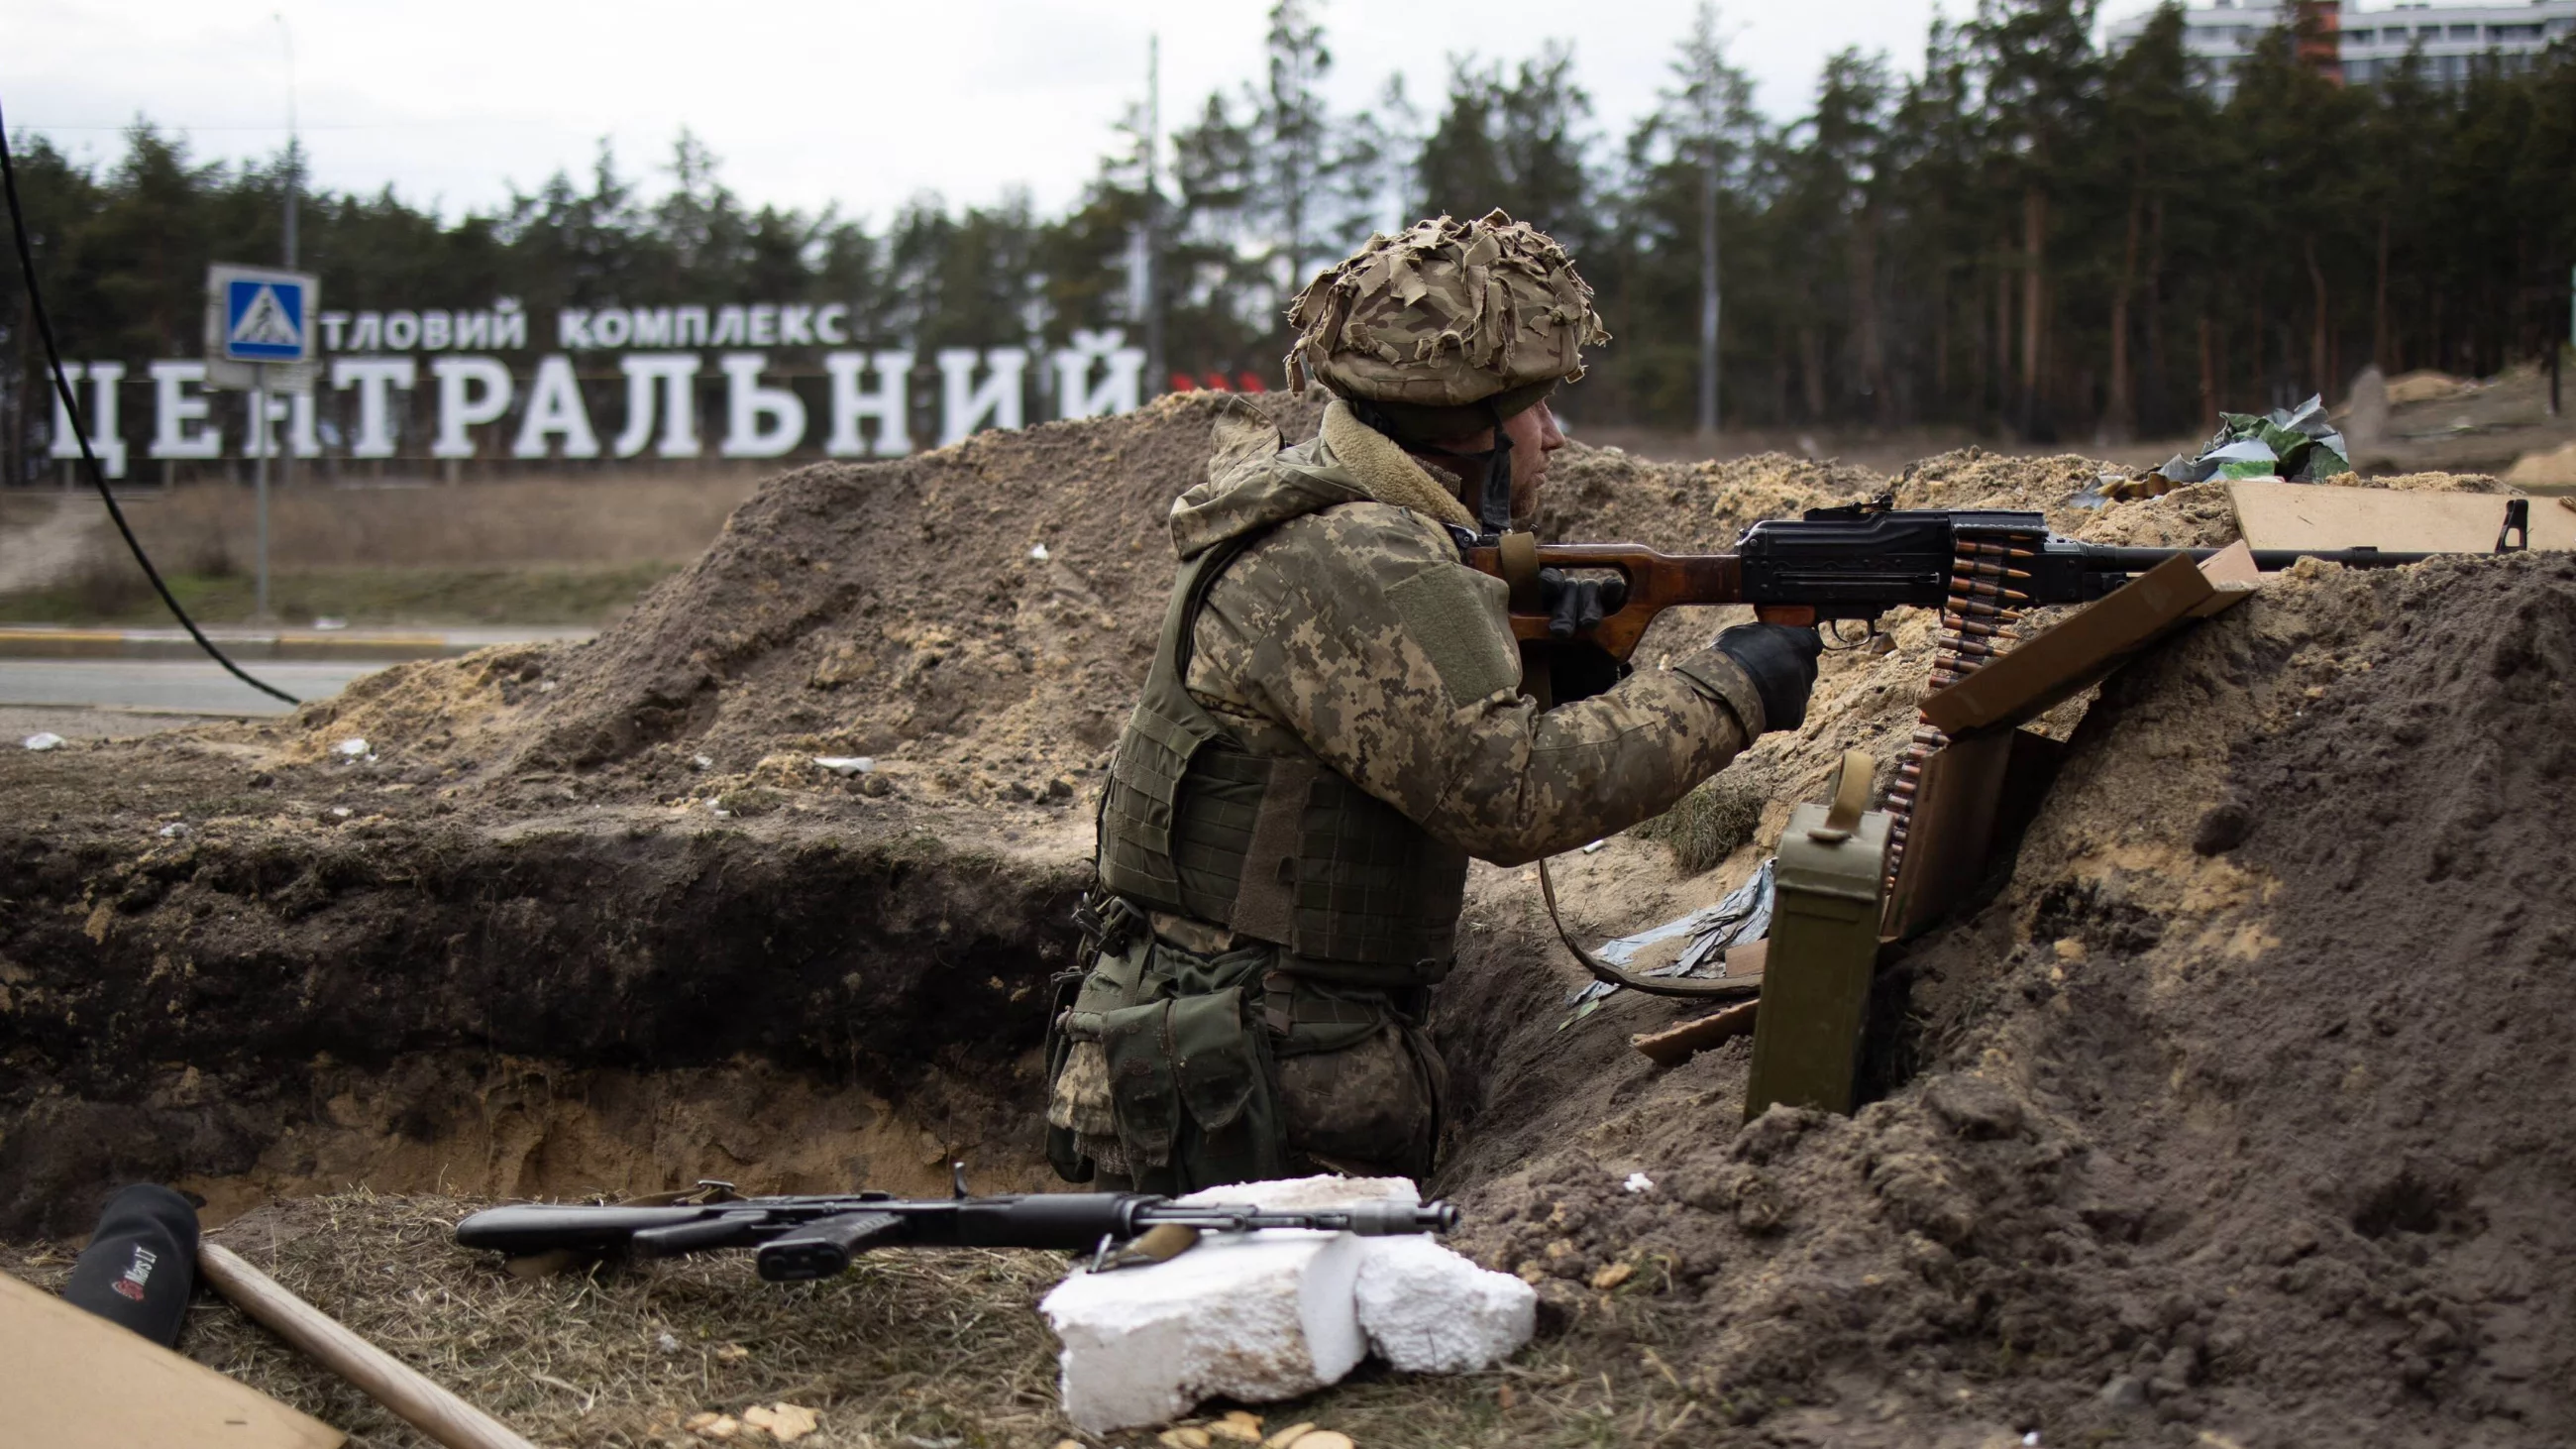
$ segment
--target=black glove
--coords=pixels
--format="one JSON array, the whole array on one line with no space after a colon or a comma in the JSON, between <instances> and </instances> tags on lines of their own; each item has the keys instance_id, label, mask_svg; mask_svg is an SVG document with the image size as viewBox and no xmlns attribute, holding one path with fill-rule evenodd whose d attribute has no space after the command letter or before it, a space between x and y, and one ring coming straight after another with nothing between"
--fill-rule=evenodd
<instances>
[{"instance_id":1,"label":"black glove","mask_svg":"<svg viewBox=\"0 0 2576 1449\"><path fill-rule=\"evenodd\" d=\"M1632 667L1589 639L1573 639L1544 646L1550 681L1552 707L1564 705L1603 694L1629 676Z\"/></svg>"},{"instance_id":2,"label":"black glove","mask_svg":"<svg viewBox=\"0 0 2576 1449\"><path fill-rule=\"evenodd\" d=\"M1569 580L1561 570L1545 567L1538 572L1540 607L1550 615L1550 637L1563 641L1588 631L1624 606L1629 588L1624 578L1614 577L1604 580Z\"/></svg>"},{"instance_id":3,"label":"black glove","mask_svg":"<svg viewBox=\"0 0 2576 1449\"><path fill-rule=\"evenodd\" d=\"M1751 680L1763 707L1765 731L1795 730L1804 723L1808 700L1817 676L1822 643L1815 628L1756 623L1733 626L1719 633L1713 646L1738 664Z\"/></svg>"},{"instance_id":4,"label":"black glove","mask_svg":"<svg viewBox=\"0 0 2576 1449\"><path fill-rule=\"evenodd\" d=\"M110 1201L91 1240L76 1260L63 1296L74 1305L126 1327L165 1347L175 1347L193 1284L200 1226L193 1206L177 1192L157 1185L141 1184L124 1189Z\"/></svg>"}]
</instances>

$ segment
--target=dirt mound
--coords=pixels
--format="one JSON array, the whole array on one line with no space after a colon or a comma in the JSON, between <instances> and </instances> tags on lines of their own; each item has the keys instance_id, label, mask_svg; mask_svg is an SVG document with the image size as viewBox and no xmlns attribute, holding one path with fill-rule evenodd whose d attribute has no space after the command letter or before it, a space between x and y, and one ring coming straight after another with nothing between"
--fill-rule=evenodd
<instances>
[{"instance_id":1,"label":"dirt mound","mask_svg":"<svg viewBox=\"0 0 2576 1449\"><path fill-rule=\"evenodd\" d=\"M593 643L407 666L298 717L304 756L319 759L339 737L366 737L388 764L433 766L463 795L507 801L533 777L591 800L703 799L750 791L810 792L839 784L809 767L812 755L869 757L882 763L881 791L940 804L1066 803L1112 742L1148 658L1172 568L1164 521L1172 497L1205 473L1213 399L1184 393L1126 417L992 434L901 462L815 465L772 480L735 512L710 550ZM1320 410L1283 402L1279 414L1292 436L1312 435Z\"/></svg>"},{"instance_id":2,"label":"dirt mound","mask_svg":"<svg viewBox=\"0 0 2576 1449\"><path fill-rule=\"evenodd\" d=\"M2551 557L2469 561L2383 574L2308 568L2112 681L2085 721L2003 897L1907 957L1918 1076L1850 1120L1777 1110L1738 1134L1742 1046L1670 1073L1619 1065L1554 1150L1469 1197L1470 1234L1488 1260L1531 1276L1578 1322L1616 1294L1660 1295L1704 1330L1675 1368L1776 1439L1922 1443L1937 1430L2042 1432L2044 1442L2383 1443L2559 1444L2576 1424L2567 1382L2576 1233L2558 1210L2576 1170L2563 1020L2576 1004L2565 961L2576 927L2557 896L2576 854L2553 808L2576 764L2576 561Z\"/></svg>"}]
</instances>

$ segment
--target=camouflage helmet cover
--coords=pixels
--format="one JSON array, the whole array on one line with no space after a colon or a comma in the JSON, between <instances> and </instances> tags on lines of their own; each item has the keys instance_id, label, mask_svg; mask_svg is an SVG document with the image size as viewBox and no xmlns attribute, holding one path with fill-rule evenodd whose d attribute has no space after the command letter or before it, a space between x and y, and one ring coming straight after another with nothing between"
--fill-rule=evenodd
<instances>
[{"instance_id":1,"label":"camouflage helmet cover","mask_svg":"<svg viewBox=\"0 0 2576 1449\"><path fill-rule=\"evenodd\" d=\"M1469 224L1447 216L1419 222L1399 235L1375 235L1352 256L1319 275L1293 300L1287 318L1298 334L1287 357L1288 386L1299 392L1310 377L1340 396L1402 406L1406 412L1433 415L1470 404L1501 403L1506 414L1534 403L1557 383L1582 377L1581 348L1610 340L1590 301L1592 293L1563 249L1547 235L1496 210Z\"/></svg>"}]
</instances>

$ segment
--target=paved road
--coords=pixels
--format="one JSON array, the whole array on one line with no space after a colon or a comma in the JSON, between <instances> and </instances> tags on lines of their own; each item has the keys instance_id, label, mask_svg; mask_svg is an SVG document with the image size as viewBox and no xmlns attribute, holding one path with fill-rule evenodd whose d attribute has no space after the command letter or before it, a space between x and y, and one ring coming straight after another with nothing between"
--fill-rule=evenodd
<instances>
[{"instance_id":1,"label":"paved road","mask_svg":"<svg viewBox=\"0 0 2576 1449\"><path fill-rule=\"evenodd\" d=\"M216 665L205 661L9 659L0 659L0 704L18 712L32 707L99 708L164 712L176 715L248 716L285 714L293 708L239 682ZM325 663L266 661L245 665L253 675L306 702L334 695L356 677L386 666L375 663Z\"/></svg>"}]
</instances>

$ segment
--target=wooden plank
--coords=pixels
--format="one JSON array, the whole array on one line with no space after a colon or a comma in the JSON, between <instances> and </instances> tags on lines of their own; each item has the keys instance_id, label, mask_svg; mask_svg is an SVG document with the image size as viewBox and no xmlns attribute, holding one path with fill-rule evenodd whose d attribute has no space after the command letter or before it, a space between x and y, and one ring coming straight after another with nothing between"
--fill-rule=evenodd
<instances>
[{"instance_id":1,"label":"wooden plank","mask_svg":"<svg viewBox=\"0 0 2576 1449\"><path fill-rule=\"evenodd\" d=\"M7 1442L65 1449L334 1449L344 1442L342 1433L217 1372L6 1274L0 1274L0 1406L5 1406Z\"/></svg>"},{"instance_id":2,"label":"wooden plank","mask_svg":"<svg viewBox=\"0 0 2576 1449\"><path fill-rule=\"evenodd\" d=\"M2240 479L2228 485L2242 538L2253 550L2374 548L2390 551L2491 553L2501 532L2508 495L2384 489ZM2576 511L2547 506L2546 500L2533 500L2530 513L2531 546L2537 549L2576 549Z\"/></svg>"},{"instance_id":3,"label":"wooden plank","mask_svg":"<svg viewBox=\"0 0 2576 1449\"><path fill-rule=\"evenodd\" d=\"M1661 1066L1675 1066L1696 1054L1754 1030L1759 1001L1748 1001L1656 1032L1631 1035L1631 1046Z\"/></svg>"},{"instance_id":4,"label":"wooden plank","mask_svg":"<svg viewBox=\"0 0 2576 1449\"><path fill-rule=\"evenodd\" d=\"M528 1440L290 1292L222 1244L203 1244L199 1264L204 1277L243 1312L327 1367L447 1449L536 1449Z\"/></svg>"}]
</instances>

